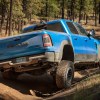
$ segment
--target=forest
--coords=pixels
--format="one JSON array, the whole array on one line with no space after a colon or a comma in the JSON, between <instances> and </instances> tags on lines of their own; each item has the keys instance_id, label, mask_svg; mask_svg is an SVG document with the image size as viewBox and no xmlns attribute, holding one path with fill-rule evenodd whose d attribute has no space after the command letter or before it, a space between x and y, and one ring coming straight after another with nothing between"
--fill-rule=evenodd
<instances>
[{"instance_id":1,"label":"forest","mask_svg":"<svg viewBox=\"0 0 100 100\"><path fill-rule=\"evenodd\" d=\"M44 20L46 21L56 19L61 19L59 18L65 19L63 18L75 21L77 20L80 24L83 19L85 22L85 24L88 24L89 20L93 20L93 25L96 26L99 24L100 24L100 0L0 0L0 34L4 34L13 35L13 31L15 31L20 32L20 31L23 27L25 25L30 23L34 24L34 22L32 23L33 20Z\"/></svg>"}]
</instances>

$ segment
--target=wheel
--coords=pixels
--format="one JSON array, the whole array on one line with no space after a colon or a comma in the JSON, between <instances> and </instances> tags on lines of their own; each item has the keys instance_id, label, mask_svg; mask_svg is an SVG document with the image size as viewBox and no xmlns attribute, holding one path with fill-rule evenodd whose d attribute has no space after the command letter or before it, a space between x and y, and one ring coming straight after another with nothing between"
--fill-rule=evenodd
<instances>
[{"instance_id":1,"label":"wheel","mask_svg":"<svg viewBox=\"0 0 100 100\"><path fill-rule=\"evenodd\" d=\"M74 65L72 61L70 61L62 60L58 66L56 72L56 78L55 76L56 80L56 83L57 87L61 89L64 88L70 87L72 83L74 76Z\"/></svg>"},{"instance_id":2,"label":"wheel","mask_svg":"<svg viewBox=\"0 0 100 100\"><path fill-rule=\"evenodd\" d=\"M2 77L5 79L13 80L17 79L17 78L19 74L15 72L11 71L4 71L6 72L2 72Z\"/></svg>"}]
</instances>

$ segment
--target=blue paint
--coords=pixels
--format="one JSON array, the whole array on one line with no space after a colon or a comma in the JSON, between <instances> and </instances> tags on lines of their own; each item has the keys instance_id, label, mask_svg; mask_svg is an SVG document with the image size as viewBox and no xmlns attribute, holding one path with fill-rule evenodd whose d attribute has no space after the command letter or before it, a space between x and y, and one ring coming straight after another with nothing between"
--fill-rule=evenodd
<instances>
[{"instance_id":1,"label":"blue paint","mask_svg":"<svg viewBox=\"0 0 100 100\"><path fill-rule=\"evenodd\" d=\"M95 39L92 37L84 36L76 34L73 34L70 30L67 24L66 23L66 22L70 22L74 24L76 24L73 22L68 20L62 19L58 20L56 20L48 22L47 21L47 25L49 24L53 24L58 22L62 25L63 29L63 32L58 32L54 31L46 30L45 29L37 31L29 32L22 34L21 34L17 36L13 36L6 38L0 39L0 60L3 60L11 58L19 57L24 56L37 54L41 54L47 52L60 52L60 48L62 41L66 40L66 41L70 42L73 48L74 52L74 54L97 55L98 53L98 51L95 44L96 42L98 46L99 44L100 46L100 39L99 41ZM43 42L42 38L43 34L49 34L52 40L53 46L49 47L43 47ZM30 29L35 29L33 28L37 25L31 25L31 26L24 28L23 31L26 31ZM27 43L28 45L17 46L15 45L21 44L23 43ZM15 41L15 39L20 39L17 41ZM8 47L11 46L13 47Z\"/></svg>"}]
</instances>

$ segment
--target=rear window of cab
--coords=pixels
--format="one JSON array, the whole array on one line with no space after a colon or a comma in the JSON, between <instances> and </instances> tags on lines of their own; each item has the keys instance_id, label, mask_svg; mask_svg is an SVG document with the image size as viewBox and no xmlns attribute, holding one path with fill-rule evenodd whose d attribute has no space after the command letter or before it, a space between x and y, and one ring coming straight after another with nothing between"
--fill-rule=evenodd
<instances>
[{"instance_id":1,"label":"rear window of cab","mask_svg":"<svg viewBox=\"0 0 100 100\"><path fill-rule=\"evenodd\" d=\"M22 33L26 33L34 31L43 29L48 30L60 32L64 32L63 28L60 22L55 22L57 23L44 24L37 25L34 27L29 28L25 29L23 29Z\"/></svg>"}]
</instances>

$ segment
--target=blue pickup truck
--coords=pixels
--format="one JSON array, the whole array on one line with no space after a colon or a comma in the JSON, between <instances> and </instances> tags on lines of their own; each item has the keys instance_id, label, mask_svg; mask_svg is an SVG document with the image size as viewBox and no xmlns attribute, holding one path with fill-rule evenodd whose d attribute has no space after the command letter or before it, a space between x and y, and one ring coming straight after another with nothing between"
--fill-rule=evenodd
<instances>
[{"instance_id":1,"label":"blue pickup truck","mask_svg":"<svg viewBox=\"0 0 100 100\"><path fill-rule=\"evenodd\" d=\"M76 66L84 66L82 67L89 65L99 64L100 58L100 41L94 38L94 34L95 34L93 30L89 33L79 24L72 21L67 20L63 19L59 19L61 20L56 20L48 22L42 23L36 25L32 25L23 29L21 34L17 36L13 36L5 38L0 39L0 69L2 73L2 76L7 79L16 79L18 75L25 72L29 73L33 75L39 75L43 74L47 72L51 72L50 73L54 79L58 88L65 88L71 86L74 76L74 70Z\"/></svg>"}]
</instances>

